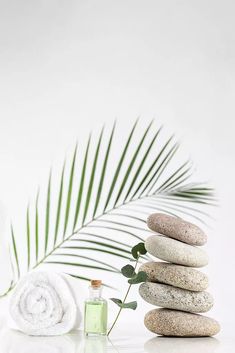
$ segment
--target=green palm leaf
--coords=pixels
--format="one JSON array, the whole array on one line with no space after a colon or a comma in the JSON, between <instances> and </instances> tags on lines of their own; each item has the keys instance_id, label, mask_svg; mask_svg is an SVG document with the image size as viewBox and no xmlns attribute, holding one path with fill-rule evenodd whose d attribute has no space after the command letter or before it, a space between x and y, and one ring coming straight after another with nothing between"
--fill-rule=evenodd
<instances>
[{"instance_id":1,"label":"green palm leaf","mask_svg":"<svg viewBox=\"0 0 235 353\"><path fill-rule=\"evenodd\" d=\"M60 184L60 186L58 200L56 216L55 232L54 235L54 246L56 245L57 241L59 227L61 214L61 209L63 193L64 183L64 178L65 162L62 169Z\"/></svg>"},{"instance_id":2,"label":"green palm leaf","mask_svg":"<svg viewBox=\"0 0 235 353\"><path fill-rule=\"evenodd\" d=\"M74 220L73 227L73 231L74 233L75 229L77 223L78 217L80 210L81 203L83 194L85 177L86 173L87 165L88 154L90 145L91 136L90 134L88 141L85 154L82 170L81 179L80 183L79 188L76 205Z\"/></svg>"},{"instance_id":3,"label":"green palm leaf","mask_svg":"<svg viewBox=\"0 0 235 353\"><path fill-rule=\"evenodd\" d=\"M51 194L51 172L50 174L48 184L47 193L46 208L46 212L45 229L45 250L44 248L45 254L47 253L48 241L49 234L50 220L50 212Z\"/></svg>"},{"instance_id":4,"label":"green palm leaf","mask_svg":"<svg viewBox=\"0 0 235 353\"><path fill-rule=\"evenodd\" d=\"M35 214L35 253L36 263L38 260L39 244L39 220L38 209L39 193L39 189L36 197Z\"/></svg>"},{"instance_id":5,"label":"green palm leaf","mask_svg":"<svg viewBox=\"0 0 235 353\"><path fill-rule=\"evenodd\" d=\"M65 238L66 234L67 227L69 218L70 211L71 199L73 187L74 171L76 159L77 153L77 145L76 145L73 157L70 173L69 181L67 198L65 215L64 228L63 235L63 239Z\"/></svg>"},{"instance_id":6,"label":"green palm leaf","mask_svg":"<svg viewBox=\"0 0 235 353\"><path fill-rule=\"evenodd\" d=\"M28 205L27 211L27 215L26 219L27 218L26 224L27 244L27 267L29 271L30 265L30 256L31 252L30 245L30 229L29 212L29 207Z\"/></svg>"},{"instance_id":7,"label":"green palm leaf","mask_svg":"<svg viewBox=\"0 0 235 353\"><path fill-rule=\"evenodd\" d=\"M179 147L173 136L164 141L161 135L162 127L155 129L152 121L139 135L136 121L127 135L124 145L120 147L122 139L115 140L116 132L116 123L106 137L106 129L102 129L97 142L90 135L83 155L78 158L76 145L71 161L65 161L62 167L58 188L54 187L54 178L50 172L45 200L41 194L37 193L35 208L33 212L27 208L25 237L16 237L11 226L11 254L14 271L17 275L13 277L8 291L12 289L22 275L31 268L36 268L41 264L59 266L59 270L86 281L90 279L86 272L80 272L89 270L120 273L113 264L113 260L121 262L125 259L130 259L130 249L135 244L137 239L142 241L150 233L146 226L146 217L153 212L164 212L179 217L193 218L203 225L209 218L209 214L202 208L209 205L216 205L213 189L204 184L188 182L192 179L192 167L189 162L181 163L172 168L172 161L176 159L176 154ZM18 247L18 243L25 241L27 251L26 266L24 266L24 254ZM114 155L112 153L115 147L115 142L119 144ZM142 259L149 259L145 254ZM21 230L16 234L22 234Z\"/></svg>"},{"instance_id":8,"label":"green palm leaf","mask_svg":"<svg viewBox=\"0 0 235 353\"><path fill-rule=\"evenodd\" d=\"M97 146L95 154L92 168L89 185L88 188L87 196L85 204L83 217L82 221L82 225L85 222L89 206L90 206L90 202L93 186L96 170L97 164L100 148L101 143L103 135L103 129L102 129L99 140Z\"/></svg>"},{"instance_id":9,"label":"green palm leaf","mask_svg":"<svg viewBox=\"0 0 235 353\"><path fill-rule=\"evenodd\" d=\"M111 184L108 194L106 202L104 208L104 212L105 212L109 203L114 190L115 185L117 181L122 166L127 152L129 146L133 135L137 124L137 121L136 121L128 137L127 141L125 145L120 159Z\"/></svg>"},{"instance_id":10,"label":"green palm leaf","mask_svg":"<svg viewBox=\"0 0 235 353\"><path fill-rule=\"evenodd\" d=\"M104 265L105 266L114 270L116 271L114 272L119 272L121 271L117 268L109 264L106 264L105 262L95 259L94 259L90 257L77 254L69 253L55 253L51 256L67 257L74 258L79 259L77 258L88 260L89 262L93 262Z\"/></svg>"},{"instance_id":11,"label":"green palm leaf","mask_svg":"<svg viewBox=\"0 0 235 353\"><path fill-rule=\"evenodd\" d=\"M152 121L147 128L143 135L143 136L140 141L139 144L134 152L133 156L128 166L125 174L123 179L115 201L114 206L114 208L119 200L124 188L127 183L128 179L130 176L131 171L137 158L141 148L148 133L153 122L154 121Z\"/></svg>"},{"instance_id":12,"label":"green palm leaf","mask_svg":"<svg viewBox=\"0 0 235 353\"><path fill-rule=\"evenodd\" d=\"M16 244L16 242L14 232L12 224L11 227L11 235L12 239L13 251L14 259L15 257L15 262L17 270L17 276L19 280L20 274L20 266L19 262L17 249Z\"/></svg>"}]
</instances>

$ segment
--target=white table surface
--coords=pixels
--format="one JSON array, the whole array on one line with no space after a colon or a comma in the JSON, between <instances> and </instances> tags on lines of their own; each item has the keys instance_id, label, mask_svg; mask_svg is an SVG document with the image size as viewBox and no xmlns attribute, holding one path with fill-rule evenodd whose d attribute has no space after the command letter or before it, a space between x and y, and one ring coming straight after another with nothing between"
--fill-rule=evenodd
<instances>
[{"instance_id":1,"label":"white table surface","mask_svg":"<svg viewBox=\"0 0 235 353\"><path fill-rule=\"evenodd\" d=\"M105 337L93 337L85 338L82 331L75 331L67 335L55 337L30 337L16 331L9 329L2 325L0 333L0 341L1 353L118 353L127 353L181 353L229 353L235 351L235 337L232 332L232 326L230 332L224 328L221 333L215 337L197 338L182 338L164 337L156 336L141 327L137 327L135 323L130 322L121 327L120 326L114 329L109 339Z\"/></svg>"}]
</instances>

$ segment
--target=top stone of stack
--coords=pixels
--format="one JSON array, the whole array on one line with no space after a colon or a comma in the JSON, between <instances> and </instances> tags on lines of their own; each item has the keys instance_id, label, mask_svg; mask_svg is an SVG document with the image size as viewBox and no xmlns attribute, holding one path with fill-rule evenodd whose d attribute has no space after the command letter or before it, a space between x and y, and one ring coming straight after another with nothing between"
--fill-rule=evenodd
<instances>
[{"instance_id":1,"label":"top stone of stack","mask_svg":"<svg viewBox=\"0 0 235 353\"><path fill-rule=\"evenodd\" d=\"M152 230L159 233L186 243L190 245L194 245L199 246L204 245L207 241L207 237L205 233L197 226L191 223L175 217L160 213L151 214L148 218L147 223L148 227Z\"/></svg>"}]
</instances>

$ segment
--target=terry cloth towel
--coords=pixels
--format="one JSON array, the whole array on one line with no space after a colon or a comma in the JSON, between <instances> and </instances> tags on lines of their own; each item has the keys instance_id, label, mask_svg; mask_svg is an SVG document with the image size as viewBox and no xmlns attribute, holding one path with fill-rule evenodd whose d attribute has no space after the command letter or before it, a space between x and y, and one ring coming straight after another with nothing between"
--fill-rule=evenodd
<instances>
[{"instance_id":1,"label":"terry cloth towel","mask_svg":"<svg viewBox=\"0 0 235 353\"><path fill-rule=\"evenodd\" d=\"M79 326L81 319L81 314L68 281L68 276L61 275L57 273L47 272L32 272L26 276L19 282L14 291L10 300L9 309L11 317L19 330L29 335L40 336L51 336L64 334Z\"/></svg>"}]
</instances>

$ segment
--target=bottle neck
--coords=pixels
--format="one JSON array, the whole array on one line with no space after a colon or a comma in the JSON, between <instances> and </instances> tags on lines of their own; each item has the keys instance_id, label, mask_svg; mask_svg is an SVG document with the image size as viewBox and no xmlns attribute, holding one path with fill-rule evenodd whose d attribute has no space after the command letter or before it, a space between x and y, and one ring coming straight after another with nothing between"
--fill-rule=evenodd
<instances>
[{"instance_id":1,"label":"bottle neck","mask_svg":"<svg viewBox=\"0 0 235 353\"><path fill-rule=\"evenodd\" d=\"M97 299L101 298L102 291L102 287L98 287L98 288L90 286L89 289L89 298L94 300Z\"/></svg>"}]
</instances>

